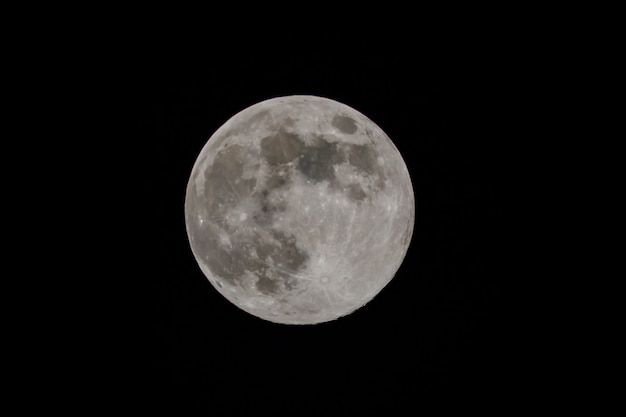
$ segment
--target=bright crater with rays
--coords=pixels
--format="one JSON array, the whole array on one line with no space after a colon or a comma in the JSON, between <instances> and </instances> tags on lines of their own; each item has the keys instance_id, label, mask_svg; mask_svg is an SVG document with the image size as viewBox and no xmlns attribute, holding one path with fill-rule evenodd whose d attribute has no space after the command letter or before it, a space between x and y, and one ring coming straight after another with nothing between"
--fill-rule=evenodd
<instances>
[{"instance_id":1,"label":"bright crater with rays","mask_svg":"<svg viewBox=\"0 0 626 417\"><path fill-rule=\"evenodd\" d=\"M215 288L226 298L244 311L269 321L288 324L313 324L329 321L351 313L371 300L395 275L408 249L414 225L414 196L408 171L400 154L389 138L374 122L350 107L329 99L313 96L286 96L260 102L236 114L215 132L201 151L193 167L186 192L185 213L187 231L192 251L201 269Z\"/></svg>"}]
</instances>

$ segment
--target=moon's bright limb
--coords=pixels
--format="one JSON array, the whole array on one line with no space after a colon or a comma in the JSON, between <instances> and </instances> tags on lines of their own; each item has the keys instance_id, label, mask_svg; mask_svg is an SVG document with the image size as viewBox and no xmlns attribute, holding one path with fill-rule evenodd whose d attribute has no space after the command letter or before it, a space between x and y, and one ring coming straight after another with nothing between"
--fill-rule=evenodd
<instances>
[{"instance_id":1,"label":"moon's bright limb","mask_svg":"<svg viewBox=\"0 0 626 417\"><path fill-rule=\"evenodd\" d=\"M332 320L350 313L367 303L392 279L407 252L414 225L414 196L407 168L399 152L384 132L368 118L350 107L329 99L313 96L286 96L263 101L245 109L231 118L213 134L198 156L188 183L185 205L186 225L192 251L201 269L215 288L231 302L248 313L273 322L291 324L313 324Z\"/></svg>"}]
</instances>

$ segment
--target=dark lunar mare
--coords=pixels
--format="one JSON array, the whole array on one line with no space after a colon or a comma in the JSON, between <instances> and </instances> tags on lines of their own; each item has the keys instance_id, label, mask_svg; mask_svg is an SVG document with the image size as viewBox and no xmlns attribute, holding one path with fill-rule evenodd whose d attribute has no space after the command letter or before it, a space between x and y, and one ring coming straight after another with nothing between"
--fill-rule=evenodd
<instances>
[{"instance_id":1,"label":"dark lunar mare","mask_svg":"<svg viewBox=\"0 0 626 417\"><path fill-rule=\"evenodd\" d=\"M354 134L357 130L357 126L355 121L351 118L347 116L338 115L333 118L331 124L344 133L349 134Z\"/></svg>"},{"instance_id":2,"label":"dark lunar mare","mask_svg":"<svg viewBox=\"0 0 626 417\"><path fill-rule=\"evenodd\" d=\"M212 166L205 173L204 185L205 201L202 203L207 204L207 213L212 217L224 218L227 213L235 207L238 201L240 201L252 192L256 185L256 178L245 179L241 178L243 174L244 170L245 161L249 160L249 155L250 151L246 148L239 145L233 145L220 152L216 157Z\"/></svg>"},{"instance_id":3,"label":"dark lunar mare","mask_svg":"<svg viewBox=\"0 0 626 417\"><path fill-rule=\"evenodd\" d=\"M285 210L285 205L273 202L269 197L273 190L280 189L288 185L286 174L277 167L272 174L268 176L263 184L257 184L257 179L243 179L244 164L256 160L249 155L250 149L237 145L232 145L219 152L212 165L205 173L204 197L199 201L195 198L192 204L205 205L209 220L197 226L193 238L197 251L205 263L213 273L232 285L236 285L238 281L248 273L254 274L257 278L256 286L259 291L266 294L279 293L283 285L287 290L294 286L289 276L305 269L309 257L307 253L297 246L295 237L272 228L275 216ZM273 145L279 147L278 153L271 153L268 144L264 157L274 158L275 165L294 158L298 154L292 155L294 147L293 136L281 134ZM225 217L244 199L248 199L254 209L249 219L237 227L231 226L225 221ZM230 240L229 244L220 241L219 235L225 232Z\"/></svg>"},{"instance_id":4,"label":"dark lunar mare","mask_svg":"<svg viewBox=\"0 0 626 417\"><path fill-rule=\"evenodd\" d=\"M306 146L302 149L298 161L298 169L303 174L317 183L324 180L333 181L335 178L334 166L344 161L346 157L337 150L337 144L329 142L323 139L319 139L315 145Z\"/></svg>"},{"instance_id":5,"label":"dark lunar mare","mask_svg":"<svg viewBox=\"0 0 626 417\"><path fill-rule=\"evenodd\" d=\"M285 164L296 158L304 145L303 143L296 134L286 132L280 129L276 134L266 137L261 140L261 148L262 154L270 165Z\"/></svg>"}]
</instances>

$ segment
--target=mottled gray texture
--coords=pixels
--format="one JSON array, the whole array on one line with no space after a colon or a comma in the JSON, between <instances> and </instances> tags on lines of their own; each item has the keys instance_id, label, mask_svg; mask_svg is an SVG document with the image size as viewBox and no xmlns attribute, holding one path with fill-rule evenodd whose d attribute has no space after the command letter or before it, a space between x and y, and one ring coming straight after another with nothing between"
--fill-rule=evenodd
<instances>
[{"instance_id":1,"label":"mottled gray texture","mask_svg":"<svg viewBox=\"0 0 626 417\"><path fill-rule=\"evenodd\" d=\"M202 270L220 293L240 308L261 318L279 323L308 324L323 322L348 314L368 302L393 277L407 250L413 229L414 203L410 179L402 158L389 139L373 122L351 108L331 100L310 96L289 96L265 101L240 112L218 129L199 155L190 177L185 204L186 225L192 250Z\"/></svg>"}]
</instances>

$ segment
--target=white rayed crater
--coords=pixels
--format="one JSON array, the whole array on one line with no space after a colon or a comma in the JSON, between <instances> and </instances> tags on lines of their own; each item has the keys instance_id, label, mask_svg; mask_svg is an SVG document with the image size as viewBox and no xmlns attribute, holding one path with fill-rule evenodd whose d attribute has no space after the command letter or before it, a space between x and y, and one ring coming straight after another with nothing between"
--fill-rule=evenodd
<instances>
[{"instance_id":1,"label":"white rayed crater","mask_svg":"<svg viewBox=\"0 0 626 417\"><path fill-rule=\"evenodd\" d=\"M249 107L231 118L210 138L198 157L190 176L185 205L186 224L192 251L202 271L220 293L238 307L262 319L284 324L313 324L332 320L350 313L366 304L393 278L407 251L414 224L414 197L408 172L401 156L391 141L377 125L352 108L328 99L311 96L291 96L268 100Z\"/></svg>"}]
</instances>

